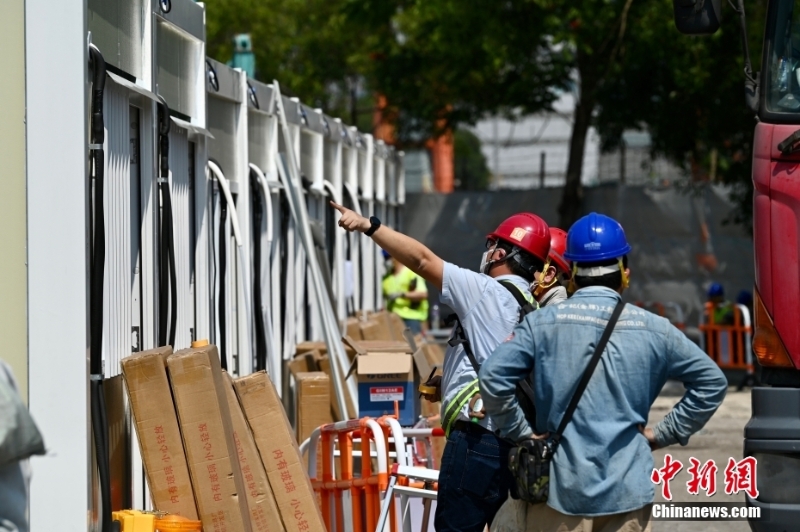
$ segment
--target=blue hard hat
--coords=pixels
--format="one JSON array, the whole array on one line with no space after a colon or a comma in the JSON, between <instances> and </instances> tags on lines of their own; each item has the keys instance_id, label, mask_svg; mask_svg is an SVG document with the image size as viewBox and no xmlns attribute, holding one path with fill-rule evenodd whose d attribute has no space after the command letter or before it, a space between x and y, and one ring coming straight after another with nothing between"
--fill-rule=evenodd
<instances>
[{"instance_id":1,"label":"blue hard hat","mask_svg":"<svg viewBox=\"0 0 800 532\"><path fill-rule=\"evenodd\" d=\"M746 290L742 290L738 295L736 300L737 304L741 304L747 306L752 305L753 301L753 297L752 293Z\"/></svg>"},{"instance_id":2,"label":"blue hard hat","mask_svg":"<svg viewBox=\"0 0 800 532\"><path fill-rule=\"evenodd\" d=\"M719 283L713 282L709 287L707 291L707 297L719 297L724 296L724 290L723 286Z\"/></svg>"},{"instance_id":3,"label":"blue hard hat","mask_svg":"<svg viewBox=\"0 0 800 532\"><path fill-rule=\"evenodd\" d=\"M391 257L389 253L386 250L382 249L381 250L383 257L385 260L390 258Z\"/></svg>"},{"instance_id":4,"label":"blue hard hat","mask_svg":"<svg viewBox=\"0 0 800 532\"><path fill-rule=\"evenodd\" d=\"M575 222L568 232L566 251L563 255L565 259L578 263L598 262L621 257L628 254L631 250L631 246L627 242L623 228L617 221L607 216L593 212Z\"/></svg>"}]
</instances>

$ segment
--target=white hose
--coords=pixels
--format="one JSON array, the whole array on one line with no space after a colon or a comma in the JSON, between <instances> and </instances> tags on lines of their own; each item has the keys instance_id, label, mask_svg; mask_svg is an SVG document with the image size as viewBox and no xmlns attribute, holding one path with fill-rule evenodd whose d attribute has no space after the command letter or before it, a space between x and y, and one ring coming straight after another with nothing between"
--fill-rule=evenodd
<instances>
[{"instance_id":1,"label":"white hose","mask_svg":"<svg viewBox=\"0 0 800 532\"><path fill-rule=\"evenodd\" d=\"M222 190L231 213L231 218L234 235L234 238L238 247L241 247L243 244L234 202L231 194L229 182L217 164L210 160L207 163L209 168L219 183Z\"/></svg>"},{"instance_id":2,"label":"white hose","mask_svg":"<svg viewBox=\"0 0 800 532\"><path fill-rule=\"evenodd\" d=\"M264 195L265 201L267 232L267 240L271 243L273 239L273 218L271 196L268 183L264 173L262 171L257 165L250 163L249 167L256 173L257 179L262 189Z\"/></svg>"}]
</instances>

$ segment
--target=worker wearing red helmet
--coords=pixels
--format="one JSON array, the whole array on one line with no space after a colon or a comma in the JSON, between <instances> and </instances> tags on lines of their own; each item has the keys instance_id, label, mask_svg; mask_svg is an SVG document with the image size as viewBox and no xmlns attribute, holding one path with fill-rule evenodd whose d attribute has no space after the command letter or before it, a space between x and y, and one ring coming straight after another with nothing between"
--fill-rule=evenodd
<instances>
[{"instance_id":1,"label":"worker wearing red helmet","mask_svg":"<svg viewBox=\"0 0 800 532\"><path fill-rule=\"evenodd\" d=\"M384 226L374 216L368 219L332 202L341 215L338 225L349 231L359 231L370 237L393 257L441 291L441 300L455 311L459 323L446 351L442 377L428 382L437 388L437 393L425 396L430 401L442 400L442 425L448 436L441 463L435 521L436 531L482 532L492 521L514 485L508 466L510 444L496 435L493 420L482 413L482 407L476 403L478 390L477 371L498 345L508 338L519 321L524 305L534 309L536 304L530 292L530 285L542 272L550 247L550 233L547 224L538 216L528 213L515 214L504 221L487 236L486 249L480 261L479 273L445 262L420 242Z\"/></svg>"},{"instance_id":2,"label":"worker wearing red helmet","mask_svg":"<svg viewBox=\"0 0 800 532\"><path fill-rule=\"evenodd\" d=\"M558 303L564 301L568 298L568 292L561 282L568 281L571 275L571 268L569 262L563 256L566 249L567 232L558 228L550 227L550 250L542 272L537 275L531 287L532 292L540 307Z\"/></svg>"}]
</instances>

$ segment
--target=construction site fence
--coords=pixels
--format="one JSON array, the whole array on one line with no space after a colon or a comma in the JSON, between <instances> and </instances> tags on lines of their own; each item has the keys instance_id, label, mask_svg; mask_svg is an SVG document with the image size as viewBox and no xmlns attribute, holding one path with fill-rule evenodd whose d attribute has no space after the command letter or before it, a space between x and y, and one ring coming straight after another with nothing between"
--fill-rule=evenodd
<instances>
[{"instance_id":1,"label":"construction site fence","mask_svg":"<svg viewBox=\"0 0 800 532\"><path fill-rule=\"evenodd\" d=\"M434 463L430 443L431 438L444 438L444 431L440 428L403 428L392 415L379 418L365 418L324 425L314 430L309 438L300 445L300 451L307 461L308 473L314 490L318 497L328 532L395 532L402 527L403 532L411 532L411 518L408 494L401 494L389 505L389 521L383 530L378 531L379 517L389 483L390 472L393 465L408 467ZM424 468L434 472L436 468Z\"/></svg>"}]
</instances>

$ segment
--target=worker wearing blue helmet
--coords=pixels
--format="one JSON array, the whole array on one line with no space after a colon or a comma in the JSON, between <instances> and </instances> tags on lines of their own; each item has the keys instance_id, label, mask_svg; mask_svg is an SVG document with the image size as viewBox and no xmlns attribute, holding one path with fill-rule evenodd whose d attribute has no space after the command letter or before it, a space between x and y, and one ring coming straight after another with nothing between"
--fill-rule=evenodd
<instances>
[{"instance_id":1,"label":"worker wearing blue helmet","mask_svg":"<svg viewBox=\"0 0 800 532\"><path fill-rule=\"evenodd\" d=\"M654 484L651 478L654 466L651 450L678 443L685 446L690 436L704 426L723 400L728 382L713 361L667 320L635 306L621 303L630 278L628 259L631 247L620 224L608 216L592 213L578 220L569 230L564 258L571 261L575 293L570 299L528 315L508 341L500 345L483 366L478 379L485 407L503 436L518 443L518 449L536 449L549 468L549 486L544 489L536 469L511 455L510 464L523 500L507 502L513 509L500 511L492 530L540 530L649 531ZM646 429L650 407L668 378L684 382L685 396L662 421ZM528 424L515 396L515 384L533 371L536 426ZM576 405L571 416L565 415L571 402Z\"/></svg>"},{"instance_id":2,"label":"worker wearing blue helmet","mask_svg":"<svg viewBox=\"0 0 800 532\"><path fill-rule=\"evenodd\" d=\"M707 301L713 305L713 323L717 324L732 325L734 320L734 308L732 302L725 299L725 294L723 286L720 283L714 282L709 285L707 292Z\"/></svg>"}]
</instances>

